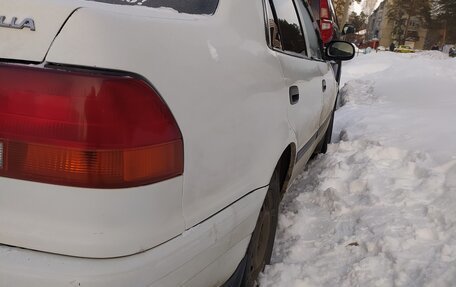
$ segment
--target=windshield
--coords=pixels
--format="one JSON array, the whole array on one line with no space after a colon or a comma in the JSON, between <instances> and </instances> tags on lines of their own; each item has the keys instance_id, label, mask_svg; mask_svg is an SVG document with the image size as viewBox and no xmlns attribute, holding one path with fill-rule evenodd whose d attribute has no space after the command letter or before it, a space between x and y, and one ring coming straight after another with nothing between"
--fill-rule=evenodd
<instances>
[{"instance_id":1,"label":"windshield","mask_svg":"<svg viewBox=\"0 0 456 287\"><path fill-rule=\"evenodd\" d=\"M196 14L204 14L208 15L214 13L217 7L219 0L185 0L187 1L179 0L86 0L91 1L106 3L111 4L123 5L136 6L143 6L156 8L163 7L171 8L181 13Z\"/></svg>"}]
</instances>

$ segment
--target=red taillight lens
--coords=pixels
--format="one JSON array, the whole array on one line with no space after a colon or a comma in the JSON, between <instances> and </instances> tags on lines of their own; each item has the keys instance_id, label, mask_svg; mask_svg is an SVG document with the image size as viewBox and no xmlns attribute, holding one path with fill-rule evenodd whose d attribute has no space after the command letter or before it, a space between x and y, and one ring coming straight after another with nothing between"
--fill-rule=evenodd
<instances>
[{"instance_id":1,"label":"red taillight lens","mask_svg":"<svg viewBox=\"0 0 456 287\"><path fill-rule=\"evenodd\" d=\"M152 183L180 175L183 171L183 142L178 126L167 106L153 89L142 80L125 76L115 76L8 65L0 65L0 141L2 145L2 165L0 169L0 176L65 185L100 188L130 187Z\"/></svg>"},{"instance_id":2,"label":"red taillight lens","mask_svg":"<svg viewBox=\"0 0 456 287\"><path fill-rule=\"evenodd\" d=\"M328 20L321 20L320 23L320 32L323 43L326 44L330 42L332 40L334 31L332 22Z\"/></svg>"},{"instance_id":3,"label":"red taillight lens","mask_svg":"<svg viewBox=\"0 0 456 287\"><path fill-rule=\"evenodd\" d=\"M326 7L323 8L323 6L320 10L320 19L329 19L329 15L328 8ZM322 2L324 2L323 0Z\"/></svg>"},{"instance_id":4,"label":"red taillight lens","mask_svg":"<svg viewBox=\"0 0 456 287\"><path fill-rule=\"evenodd\" d=\"M320 0L320 20L328 20L329 18L329 5L328 1L331 1L329 0Z\"/></svg>"}]
</instances>

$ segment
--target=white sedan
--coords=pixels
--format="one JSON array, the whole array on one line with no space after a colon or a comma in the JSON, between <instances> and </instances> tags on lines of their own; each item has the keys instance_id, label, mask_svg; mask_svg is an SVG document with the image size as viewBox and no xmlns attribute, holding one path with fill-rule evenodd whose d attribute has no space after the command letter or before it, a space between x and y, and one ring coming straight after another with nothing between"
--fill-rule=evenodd
<instances>
[{"instance_id":1,"label":"white sedan","mask_svg":"<svg viewBox=\"0 0 456 287\"><path fill-rule=\"evenodd\" d=\"M334 106L338 88L329 60L348 60L354 56L354 48L346 42L332 42L323 52L316 27L305 0L188 0L64 0L0 0L0 199L0 286L220 286L253 286L257 276L270 260L277 222L278 208L282 195L313 153L324 152L331 136Z\"/></svg>"}]
</instances>

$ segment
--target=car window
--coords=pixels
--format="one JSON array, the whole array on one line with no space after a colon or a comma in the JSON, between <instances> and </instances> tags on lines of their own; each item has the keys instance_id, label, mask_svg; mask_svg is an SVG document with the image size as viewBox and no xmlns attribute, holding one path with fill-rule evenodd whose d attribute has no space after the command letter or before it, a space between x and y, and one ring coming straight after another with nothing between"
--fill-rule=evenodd
<instances>
[{"instance_id":1,"label":"car window","mask_svg":"<svg viewBox=\"0 0 456 287\"><path fill-rule=\"evenodd\" d=\"M268 43L269 47L277 49L282 50L282 46L281 42L280 33L278 28L278 24L275 17L274 16L272 11L271 6L268 0L265 1L266 13L267 35L268 39Z\"/></svg>"},{"instance_id":2,"label":"car window","mask_svg":"<svg viewBox=\"0 0 456 287\"><path fill-rule=\"evenodd\" d=\"M299 21L294 4L292 0L272 0L271 4L277 18L279 27L282 45L283 50L286 51L303 55L306 55L306 48L304 36L300 21Z\"/></svg>"},{"instance_id":3,"label":"car window","mask_svg":"<svg viewBox=\"0 0 456 287\"><path fill-rule=\"evenodd\" d=\"M319 36L318 35L318 29L315 22L313 21L309 11L305 5L302 0L297 0L296 2L299 13L302 20L304 31L305 29L305 34L308 44L308 56L314 59L322 59L322 55Z\"/></svg>"},{"instance_id":4,"label":"car window","mask_svg":"<svg viewBox=\"0 0 456 287\"><path fill-rule=\"evenodd\" d=\"M86 0L91 1L106 3L111 4L123 5L136 6L142 6L149 7L158 8L162 7L171 8L181 13L196 14L204 14L209 15L214 13L217 7L219 0L188 0L184 1L180 0Z\"/></svg>"}]
</instances>

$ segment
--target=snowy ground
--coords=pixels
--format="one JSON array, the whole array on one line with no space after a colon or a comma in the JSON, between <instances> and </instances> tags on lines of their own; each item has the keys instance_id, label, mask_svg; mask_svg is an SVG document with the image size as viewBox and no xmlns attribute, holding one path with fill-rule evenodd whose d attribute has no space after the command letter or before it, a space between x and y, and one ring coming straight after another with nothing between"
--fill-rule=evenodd
<instances>
[{"instance_id":1,"label":"snowy ground","mask_svg":"<svg viewBox=\"0 0 456 287\"><path fill-rule=\"evenodd\" d=\"M341 105L337 112L332 144L327 154L316 158L295 182L283 202L272 265L267 267L260 279L260 286L275 286L293 287L318 286L456 286L456 59L451 59L446 55L435 51L406 55L382 52L359 56L344 66Z\"/></svg>"}]
</instances>

